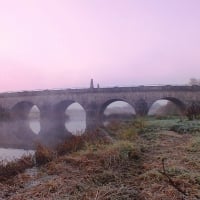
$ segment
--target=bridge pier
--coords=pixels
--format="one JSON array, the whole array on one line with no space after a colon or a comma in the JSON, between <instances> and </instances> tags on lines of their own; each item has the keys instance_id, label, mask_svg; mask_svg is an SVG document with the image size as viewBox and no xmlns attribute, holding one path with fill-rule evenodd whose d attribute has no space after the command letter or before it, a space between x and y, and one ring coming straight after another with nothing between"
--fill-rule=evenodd
<instances>
[{"instance_id":1,"label":"bridge pier","mask_svg":"<svg viewBox=\"0 0 200 200\"><path fill-rule=\"evenodd\" d=\"M6 109L8 113L7 113L9 117L8 118L6 121L7 126L9 126L5 129L9 129L7 131L17 138L17 140L25 141L26 143L26 145L30 145L32 143L36 140L36 135L34 135L29 126L29 123L28 116L30 108L32 105L31 103L23 102L16 104L13 108L8 111L8 109Z\"/></svg>"},{"instance_id":2,"label":"bridge pier","mask_svg":"<svg viewBox=\"0 0 200 200\"><path fill-rule=\"evenodd\" d=\"M50 105L49 105L41 108L40 113L40 123L41 127L40 136L41 137L43 142L45 143L52 144L50 143L55 144L61 141L66 138L71 136L72 134L68 132L65 128L65 121L61 114L55 111L55 109Z\"/></svg>"},{"instance_id":3,"label":"bridge pier","mask_svg":"<svg viewBox=\"0 0 200 200\"><path fill-rule=\"evenodd\" d=\"M91 131L96 129L100 124L100 123L98 115L98 111L97 106L93 104L93 105L88 106L85 110L86 114L86 131Z\"/></svg>"},{"instance_id":4,"label":"bridge pier","mask_svg":"<svg viewBox=\"0 0 200 200\"><path fill-rule=\"evenodd\" d=\"M146 116L148 113L149 107L147 103L144 99L139 99L139 100L135 102L135 107L134 107L136 112L136 116Z\"/></svg>"}]
</instances>

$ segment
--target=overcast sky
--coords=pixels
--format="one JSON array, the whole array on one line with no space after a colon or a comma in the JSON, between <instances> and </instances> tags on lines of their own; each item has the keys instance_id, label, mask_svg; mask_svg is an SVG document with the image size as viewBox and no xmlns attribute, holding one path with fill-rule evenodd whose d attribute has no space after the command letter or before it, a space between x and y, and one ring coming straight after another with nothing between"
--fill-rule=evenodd
<instances>
[{"instance_id":1,"label":"overcast sky","mask_svg":"<svg viewBox=\"0 0 200 200\"><path fill-rule=\"evenodd\" d=\"M0 91L30 90L35 89L81 87L89 87L90 79L94 79L95 84L99 83L100 87L107 86L121 86L159 84L184 84L188 83L191 77L200 78L200 0L0 0L0 65L1 69L0 78Z\"/></svg>"}]
</instances>

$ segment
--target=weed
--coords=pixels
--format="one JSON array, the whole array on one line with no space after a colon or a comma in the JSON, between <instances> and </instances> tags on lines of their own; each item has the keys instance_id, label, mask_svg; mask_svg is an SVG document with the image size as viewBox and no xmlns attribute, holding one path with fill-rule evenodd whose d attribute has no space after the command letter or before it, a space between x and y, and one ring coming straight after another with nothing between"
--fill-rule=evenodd
<instances>
[{"instance_id":1,"label":"weed","mask_svg":"<svg viewBox=\"0 0 200 200\"><path fill-rule=\"evenodd\" d=\"M137 130L136 132L135 128L129 127L129 128L121 130L118 135L117 138L123 140L129 140L133 141L136 140L137 136L138 138Z\"/></svg>"}]
</instances>

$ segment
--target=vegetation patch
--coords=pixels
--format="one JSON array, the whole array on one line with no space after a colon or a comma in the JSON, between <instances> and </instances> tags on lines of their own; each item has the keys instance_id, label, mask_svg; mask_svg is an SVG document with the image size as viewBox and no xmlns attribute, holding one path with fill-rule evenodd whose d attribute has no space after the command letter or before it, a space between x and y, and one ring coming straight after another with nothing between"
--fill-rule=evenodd
<instances>
[{"instance_id":1,"label":"vegetation patch","mask_svg":"<svg viewBox=\"0 0 200 200\"><path fill-rule=\"evenodd\" d=\"M147 171L144 173L138 176L138 180L139 179L142 181L147 181L158 182L164 179L165 179L161 173L156 169L152 169L152 170Z\"/></svg>"},{"instance_id":2,"label":"vegetation patch","mask_svg":"<svg viewBox=\"0 0 200 200\"><path fill-rule=\"evenodd\" d=\"M197 136L193 138L188 148L187 149L188 151L193 152L200 152L200 136Z\"/></svg>"},{"instance_id":3,"label":"vegetation patch","mask_svg":"<svg viewBox=\"0 0 200 200\"><path fill-rule=\"evenodd\" d=\"M43 165L51 161L52 160L53 160L55 153L53 152L54 151L45 146L41 144L38 144L36 148L35 156L36 164L40 166L41 165Z\"/></svg>"},{"instance_id":4,"label":"vegetation patch","mask_svg":"<svg viewBox=\"0 0 200 200\"><path fill-rule=\"evenodd\" d=\"M0 198L5 199L27 199L31 197L34 199L74 199L87 200L91 199L106 200L126 200L137 200L150 199L154 200L163 199L170 199L183 200L181 199L195 200L200 199L200 181L199 172L200 168L199 147L200 142L198 134L180 134L167 130L174 125L184 123L177 119L173 122L169 119L154 120L141 118L127 123L121 123L115 122L105 129L99 128L94 132L72 137L61 144L54 150L49 149L39 144L36 153L36 159L38 173L33 176L29 174L31 178L27 179L27 173L21 174L12 177L7 185L0 185L3 188L0 194ZM146 132L146 128L156 127L157 125L165 130ZM199 123L195 121L188 122L190 124Z\"/></svg>"},{"instance_id":5,"label":"vegetation patch","mask_svg":"<svg viewBox=\"0 0 200 200\"><path fill-rule=\"evenodd\" d=\"M6 181L10 178L11 178L16 175L23 172L26 169L34 166L34 163L33 156L31 155L27 156L23 156L22 158L5 163L3 162L0 163L0 182Z\"/></svg>"}]
</instances>

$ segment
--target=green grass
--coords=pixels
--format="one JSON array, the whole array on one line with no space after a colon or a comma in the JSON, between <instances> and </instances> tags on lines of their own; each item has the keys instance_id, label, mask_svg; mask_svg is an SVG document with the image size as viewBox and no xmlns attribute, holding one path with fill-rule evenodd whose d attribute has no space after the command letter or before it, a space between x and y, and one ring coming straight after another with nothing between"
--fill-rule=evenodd
<instances>
[{"instance_id":1,"label":"green grass","mask_svg":"<svg viewBox=\"0 0 200 200\"><path fill-rule=\"evenodd\" d=\"M143 133L154 132L164 130L174 131L181 134L187 133L192 134L200 133L200 120L188 120L185 118L176 117L168 118L164 118L158 119L154 117L148 117L144 119L145 121L145 125L141 132Z\"/></svg>"}]
</instances>

